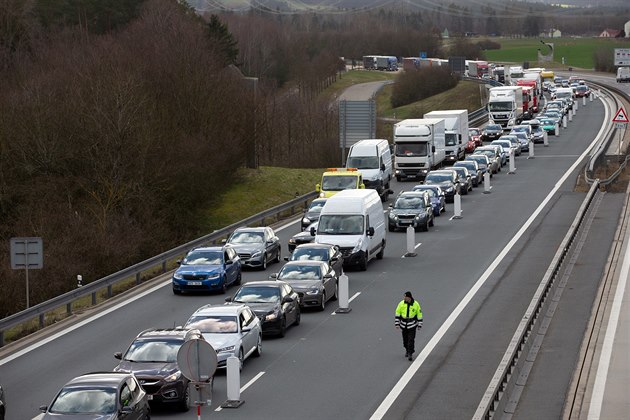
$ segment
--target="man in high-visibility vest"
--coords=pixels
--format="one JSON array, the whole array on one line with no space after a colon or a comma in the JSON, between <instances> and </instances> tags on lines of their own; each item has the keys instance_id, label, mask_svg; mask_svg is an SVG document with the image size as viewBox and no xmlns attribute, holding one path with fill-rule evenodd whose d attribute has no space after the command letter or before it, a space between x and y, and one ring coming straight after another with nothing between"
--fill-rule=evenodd
<instances>
[{"instance_id":1,"label":"man in high-visibility vest","mask_svg":"<svg viewBox=\"0 0 630 420\"><path fill-rule=\"evenodd\" d=\"M397 305L395 316L395 328L401 330L402 332L403 345L406 351L405 355L410 361L413 360L413 354L415 351L415 342L416 330L422 328L423 322L423 316L421 308L418 302L413 297L410 291L404 293L404 299Z\"/></svg>"}]
</instances>

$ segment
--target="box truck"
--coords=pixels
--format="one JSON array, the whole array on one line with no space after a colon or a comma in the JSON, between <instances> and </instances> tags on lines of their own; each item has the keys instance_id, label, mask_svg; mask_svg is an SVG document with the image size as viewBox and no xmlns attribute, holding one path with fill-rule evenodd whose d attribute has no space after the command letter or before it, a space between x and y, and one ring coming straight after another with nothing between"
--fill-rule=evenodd
<instances>
[{"instance_id":1,"label":"box truck","mask_svg":"<svg viewBox=\"0 0 630 420\"><path fill-rule=\"evenodd\" d=\"M464 159L465 155L465 147L468 140L468 110L436 110L423 115L424 118L439 118L444 119L445 125L445 162L454 163L455 161Z\"/></svg>"},{"instance_id":2,"label":"box truck","mask_svg":"<svg viewBox=\"0 0 630 420\"><path fill-rule=\"evenodd\" d=\"M500 87L494 87L489 90L488 111L489 122L492 124L499 124L505 130L510 130L515 125L519 125L523 118L523 96L522 87L516 86L502 86Z\"/></svg>"},{"instance_id":3,"label":"box truck","mask_svg":"<svg viewBox=\"0 0 630 420\"><path fill-rule=\"evenodd\" d=\"M443 118L433 119L407 119L395 124L393 130L393 135L395 151L395 175L397 180L413 178L422 180L430 170L441 166L445 158L445 122Z\"/></svg>"}]
</instances>

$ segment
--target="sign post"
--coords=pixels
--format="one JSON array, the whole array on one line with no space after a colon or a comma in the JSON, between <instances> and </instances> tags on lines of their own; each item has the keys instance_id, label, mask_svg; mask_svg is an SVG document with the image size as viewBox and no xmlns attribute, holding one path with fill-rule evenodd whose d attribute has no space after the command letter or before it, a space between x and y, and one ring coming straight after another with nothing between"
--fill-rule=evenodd
<instances>
[{"instance_id":1,"label":"sign post","mask_svg":"<svg viewBox=\"0 0 630 420\"><path fill-rule=\"evenodd\" d=\"M615 127L619 133L618 148L618 155L621 155L623 137L622 133L626 128L629 122L628 117L623 107L620 107L612 121L615 125Z\"/></svg>"},{"instance_id":2,"label":"sign post","mask_svg":"<svg viewBox=\"0 0 630 420\"><path fill-rule=\"evenodd\" d=\"M201 406L207 405L211 405L211 397L213 381L213 377L217 367L218 361L215 349L207 341L199 339L192 339L182 344L177 354L177 363L182 375L191 381L189 385L193 387L197 392L195 403L197 406L197 414L199 419L201 416Z\"/></svg>"},{"instance_id":3,"label":"sign post","mask_svg":"<svg viewBox=\"0 0 630 420\"><path fill-rule=\"evenodd\" d=\"M39 269L43 268L43 242L41 237L16 237L10 239L11 267L13 269L25 269L26 285L26 308L30 308L29 287L29 269Z\"/></svg>"}]
</instances>

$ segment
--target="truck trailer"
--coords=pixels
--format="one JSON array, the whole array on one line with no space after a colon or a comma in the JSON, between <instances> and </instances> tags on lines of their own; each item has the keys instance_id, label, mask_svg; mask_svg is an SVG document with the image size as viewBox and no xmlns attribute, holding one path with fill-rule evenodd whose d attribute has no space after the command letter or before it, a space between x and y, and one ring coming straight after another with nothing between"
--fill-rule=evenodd
<instances>
[{"instance_id":1,"label":"truck trailer","mask_svg":"<svg viewBox=\"0 0 630 420\"><path fill-rule=\"evenodd\" d=\"M445 119L430 119L407 119L395 124L393 130L393 135L395 150L395 176L398 181L409 178L422 180L430 170L441 167L445 159Z\"/></svg>"},{"instance_id":2,"label":"truck trailer","mask_svg":"<svg viewBox=\"0 0 630 420\"><path fill-rule=\"evenodd\" d=\"M509 130L515 125L519 125L523 118L523 94L522 87L516 86L502 86L500 87L494 87L489 90L488 110L489 122L493 124L499 124L505 130Z\"/></svg>"},{"instance_id":3,"label":"truck trailer","mask_svg":"<svg viewBox=\"0 0 630 420\"><path fill-rule=\"evenodd\" d=\"M453 163L459 160L465 159L465 147L468 140L468 111L464 109L462 110L440 110L434 111L424 114L423 118L443 118L445 122L445 162Z\"/></svg>"}]
</instances>

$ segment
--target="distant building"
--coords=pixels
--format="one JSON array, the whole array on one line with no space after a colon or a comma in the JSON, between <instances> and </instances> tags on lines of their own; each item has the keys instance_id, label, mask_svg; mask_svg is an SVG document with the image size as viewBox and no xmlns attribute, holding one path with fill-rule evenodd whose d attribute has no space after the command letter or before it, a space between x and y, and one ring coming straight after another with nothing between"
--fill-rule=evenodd
<instances>
[{"instance_id":1,"label":"distant building","mask_svg":"<svg viewBox=\"0 0 630 420\"><path fill-rule=\"evenodd\" d=\"M542 38L561 38L562 34L560 30L559 29L555 29L551 28L553 29L547 29L542 31L539 36Z\"/></svg>"},{"instance_id":2,"label":"distant building","mask_svg":"<svg viewBox=\"0 0 630 420\"><path fill-rule=\"evenodd\" d=\"M610 38L617 38L621 36L622 32L622 30L614 29L605 29L600 33L599 37Z\"/></svg>"},{"instance_id":3,"label":"distant building","mask_svg":"<svg viewBox=\"0 0 630 420\"><path fill-rule=\"evenodd\" d=\"M625 23L624 28L625 36L626 38L630 38L630 21L629 21Z\"/></svg>"}]
</instances>

